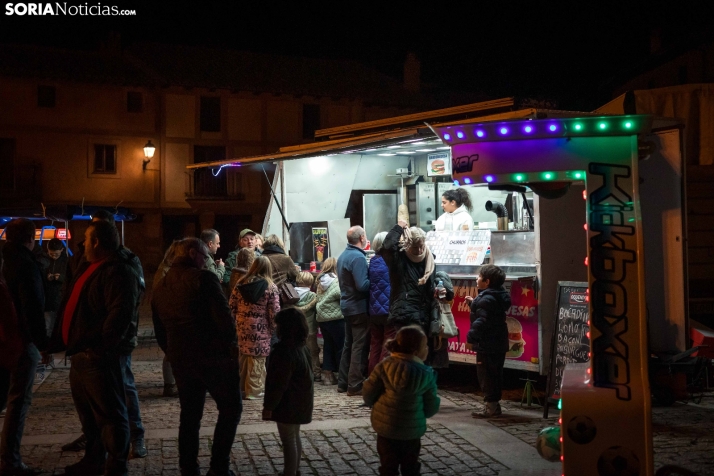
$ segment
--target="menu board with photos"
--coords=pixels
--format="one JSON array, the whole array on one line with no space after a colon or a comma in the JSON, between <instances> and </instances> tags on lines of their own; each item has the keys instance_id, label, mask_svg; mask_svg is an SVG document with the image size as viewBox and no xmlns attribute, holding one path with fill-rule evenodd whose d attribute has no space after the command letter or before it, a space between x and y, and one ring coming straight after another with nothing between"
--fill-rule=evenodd
<instances>
[{"instance_id":1,"label":"menu board with photos","mask_svg":"<svg viewBox=\"0 0 714 476\"><path fill-rule=\"evenodd\" d=\"M426 234L426 244L435 256L435 263L466 266L481 265L483 262L490 244L491 236L491 230L460 230L456 231L431 231Z\"/></svg>"}]
</instances>

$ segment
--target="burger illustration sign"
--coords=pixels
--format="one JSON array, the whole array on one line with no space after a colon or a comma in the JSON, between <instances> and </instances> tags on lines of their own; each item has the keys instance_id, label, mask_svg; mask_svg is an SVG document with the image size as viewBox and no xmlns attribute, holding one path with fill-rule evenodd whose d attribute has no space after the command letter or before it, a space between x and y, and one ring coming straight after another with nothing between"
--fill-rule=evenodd
<instances>
[{"instance_id":1,"label":"burger illustration sign","mask_svg":"<svg viewBox=\"0 0 714 476\"><path fill-rule=\"evenodd\" d=\"M435 153L427 155L427 176L447 176L451 175L451 165L450 152L445 152Z\"/></svg>"}]
</instances>

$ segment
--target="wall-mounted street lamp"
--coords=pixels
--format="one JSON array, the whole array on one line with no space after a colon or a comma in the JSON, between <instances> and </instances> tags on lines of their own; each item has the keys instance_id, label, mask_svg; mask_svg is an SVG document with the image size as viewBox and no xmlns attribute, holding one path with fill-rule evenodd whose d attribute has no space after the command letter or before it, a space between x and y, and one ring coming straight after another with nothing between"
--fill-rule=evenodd
<instances>
[{"instance_id":1,"label":"wall-mounted street lamp","mask_svg":"<svg viewBox=\"0 0 714 476\"><path fill-rule=\"evenodd\" d=\"M145 171L149 162L150 162L154 155L156 149L154 145L152 144L151 140L148 140L147 144L144 146L144 150L145 160L143 160L143 170Z\"/></svg>"}]
</instances>

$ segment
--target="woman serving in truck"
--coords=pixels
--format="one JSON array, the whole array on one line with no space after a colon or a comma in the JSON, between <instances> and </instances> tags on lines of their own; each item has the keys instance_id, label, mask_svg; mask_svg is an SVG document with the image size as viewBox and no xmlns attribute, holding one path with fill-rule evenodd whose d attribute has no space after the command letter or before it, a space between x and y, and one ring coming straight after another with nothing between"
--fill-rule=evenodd
<instances>
[{"instance_id":1,"label":"woman serving in truck","mask_svg":"<svg viewBox=\"0 0 714 476\"><path fill-rule=\"evenodd\" d=\"M441 197L441 205L444 212L437 220L435 226L436 231L472 230L474 225L473 220L469 212L473 209L468 192L463 188L458 188L445 191Z\"/></svg>"}]
</instances>

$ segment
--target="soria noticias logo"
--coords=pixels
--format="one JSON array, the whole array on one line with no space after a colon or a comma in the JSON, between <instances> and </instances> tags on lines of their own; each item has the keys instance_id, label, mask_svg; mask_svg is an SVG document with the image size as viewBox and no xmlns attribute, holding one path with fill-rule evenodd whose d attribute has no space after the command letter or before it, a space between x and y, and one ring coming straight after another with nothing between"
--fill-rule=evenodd
<instances>
[{"instance_id":1,"label":"soria noticias logo","mask_svg":"<svg viewBox=\"0 0 714 476\"><path fill-rule=\"evenodd\" d=\"M127 10L114 5L109 5L98 3L95 4L85 3L77 5L63 2L45 3L5 3L5 16L112 16L136 16L136 10Z\"/></svg>"}]
</instances>

